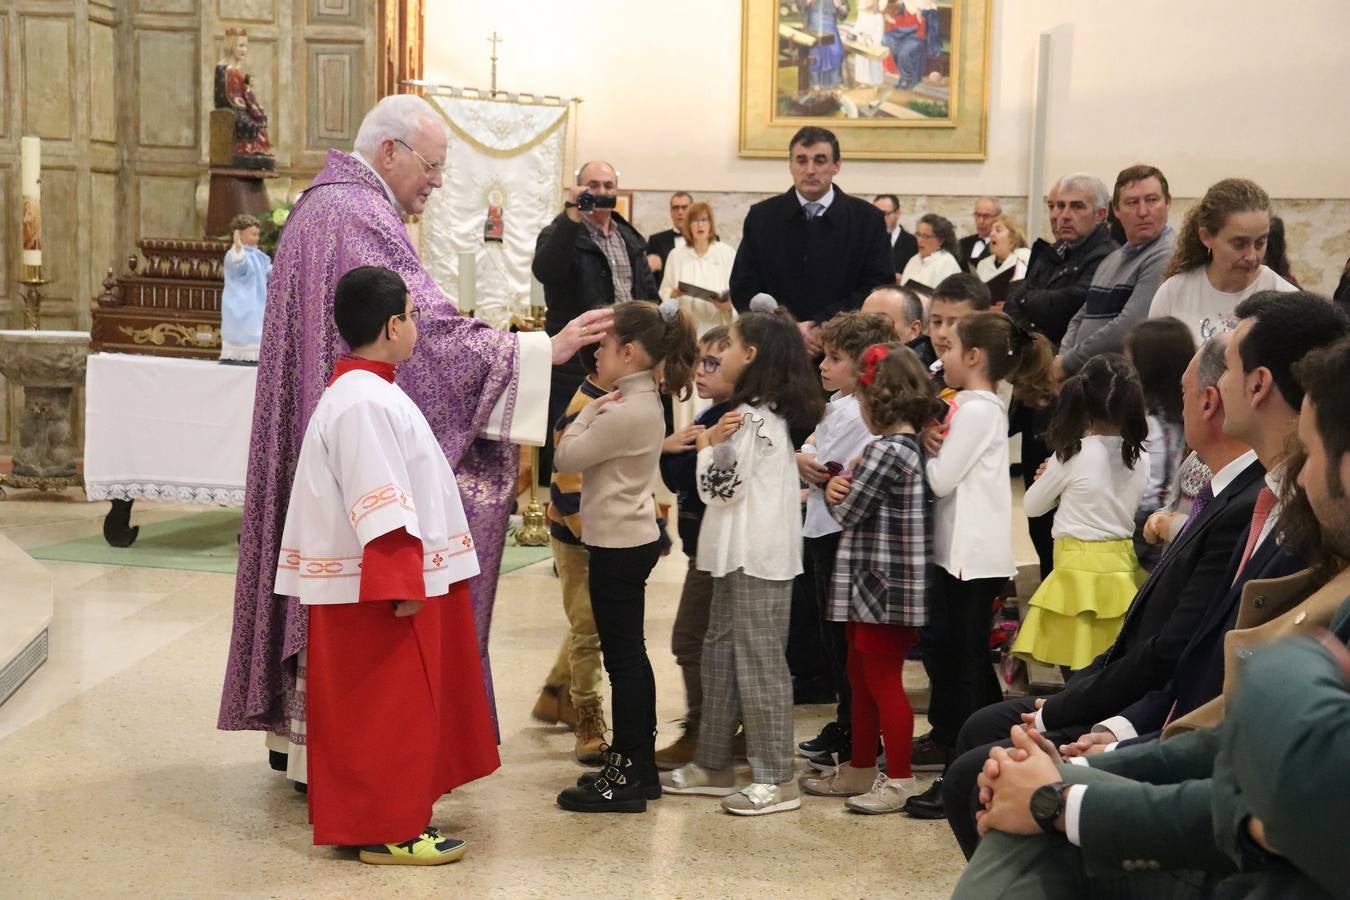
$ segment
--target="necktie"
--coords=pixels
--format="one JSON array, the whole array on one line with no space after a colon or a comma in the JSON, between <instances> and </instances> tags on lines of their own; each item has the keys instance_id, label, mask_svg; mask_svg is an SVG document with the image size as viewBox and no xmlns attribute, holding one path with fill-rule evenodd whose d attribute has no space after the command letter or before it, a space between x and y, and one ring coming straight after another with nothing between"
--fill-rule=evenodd
<instances>
[{"instance_id":1,"label":"necktie","mask_svg":"<svg viewBox=\"0 0 1350 900\"><path fill-rule=\"evenodd\" d=\"M809 220L816 218L824 211L824 205L818 202L812 201L803 205L806 217Z\"/></svg>"},{"instance_id":2,"label":"necktie","mask_svg":"<svg viewBox=\"0 0 1350 900\"><path fill-rule=\"evenodd\" d=\"M1194 500L1188 516L1177 536L1178 538L1183 534L1197 521L1204 510L1214 498L1211 481L1206 481L1201 490Z\"/></svg>"},{"instance_id":3,"label":"necktie","mask_svg":"<svg viewBox=\"0 0 1350 900\"><path fill-rule=\"evenodd\" d=\"M1248 537L1241 560L1234 578L1234 584L1241 575L1243 570L1253 554L1264 526L1276 502L1276 495L1267 486L1262 488L1257 498L1254 509Z\"/></svg>"}]
</instances>

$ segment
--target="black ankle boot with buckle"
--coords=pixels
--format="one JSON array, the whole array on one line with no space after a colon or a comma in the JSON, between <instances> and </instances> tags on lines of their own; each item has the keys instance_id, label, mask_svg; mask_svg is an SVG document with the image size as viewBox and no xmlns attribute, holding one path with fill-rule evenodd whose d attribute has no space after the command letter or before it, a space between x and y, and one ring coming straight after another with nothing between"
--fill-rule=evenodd
<instances>
[{"instance_id":1,"label":"black ankle boot with buckle","mask_svg":"<svg viewBox=\"0 0 1350 900\"><path fill-rule=\"evenodd\" d=\"M660 798L660 785L654 763L641 766L616 751L606 750L606 766L597 773L588 773L579 778L577 785L565 789L556 797L560 808L575 812L617 812L638 813L646 811L648 799ZM652 769L650 773L643 772L648 768Z\"/></svg>"}]
</instances>

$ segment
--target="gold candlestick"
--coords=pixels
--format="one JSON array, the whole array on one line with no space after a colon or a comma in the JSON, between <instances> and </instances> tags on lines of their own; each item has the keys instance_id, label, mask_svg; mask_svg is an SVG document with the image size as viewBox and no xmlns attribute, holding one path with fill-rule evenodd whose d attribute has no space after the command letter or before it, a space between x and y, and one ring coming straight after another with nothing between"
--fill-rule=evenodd
<instances>
[{"instance_id":1,"label":"gold candlestick","mask_svg":"<svg viewBox=\"0 0 1350 900\"><path fill-rule=\"evenodd\" d=\"M43 277L42 266L23 266L23 276L18 281L23 287L21 294L25 309L25 329L30 330L40 330L40 309L43 296L43 287L52 282Z\"/></svg>"},{"instance_id":2,"label":"gold candlestick","mask_svg":"<svg viewBox=\"0 0 1350 900\"><path fill-rule=\"evenodd\" d=\"M542 547L549 543L549 534L546 517L538 498L538 482L540 459L539 447L533 447L532 452L532 461L530 483L530 501L523 515L523 524L515 531L515 541L518 546Z\"/></svg>"}]
</instances>

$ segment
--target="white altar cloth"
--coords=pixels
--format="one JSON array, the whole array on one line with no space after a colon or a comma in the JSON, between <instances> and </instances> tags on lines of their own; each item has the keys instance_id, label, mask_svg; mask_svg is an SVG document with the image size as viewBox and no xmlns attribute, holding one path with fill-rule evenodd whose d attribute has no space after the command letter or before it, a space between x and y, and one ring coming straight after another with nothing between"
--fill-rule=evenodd
<instances>
[{"instance_id":1,"label":"white altar cloth","mask_svg":"<svg viewBox=\"0 0 1350 900\"><path fill-rule=\"evenodd\" d=\"M86 374L84 478L88 500L159 500L233 506L243 506L257 368L250 366L225 365L211 361L110 353L90 355Z\"/></svg>"}]
</instances>

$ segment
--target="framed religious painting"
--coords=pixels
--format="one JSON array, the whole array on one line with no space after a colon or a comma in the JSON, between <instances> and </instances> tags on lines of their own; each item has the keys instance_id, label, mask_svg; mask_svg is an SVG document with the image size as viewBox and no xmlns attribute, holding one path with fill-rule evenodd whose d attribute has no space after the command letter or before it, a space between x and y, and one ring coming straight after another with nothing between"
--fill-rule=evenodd
<instances>
[{"instance_id":1,"label":"framed religious painting","mask_svg":"<svg viewBox=\"0 0 1350 900\"><path fill-rule=\"evenodd\" d=\"M791 135L806 124L827 127L838 136L847 159L981 160L985 159L992 8L993 0L742 0L742 82L739 153L745 157L785 157Z\"/></svg>"}]
</instances>

